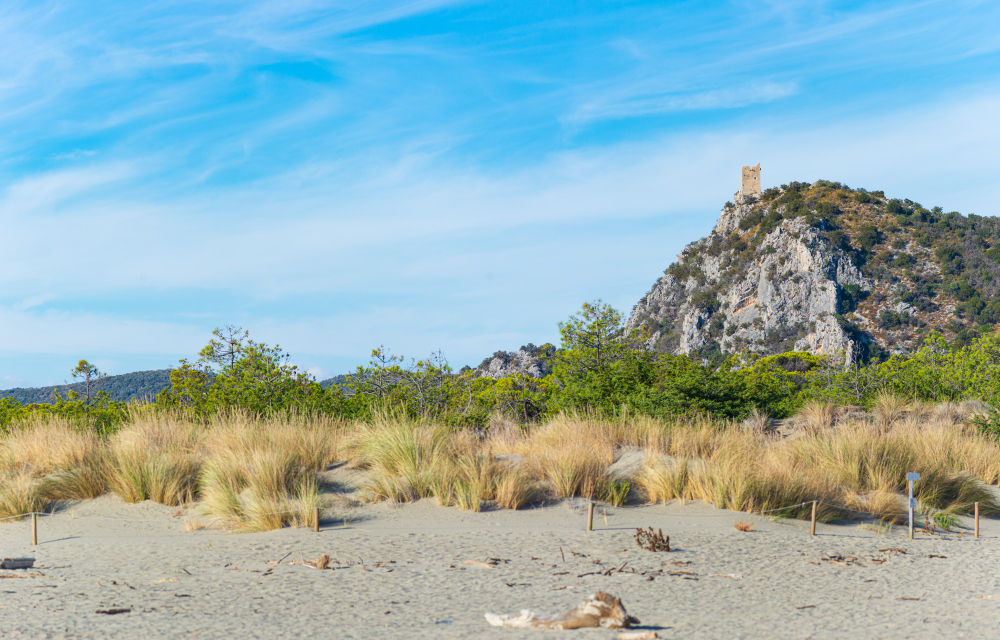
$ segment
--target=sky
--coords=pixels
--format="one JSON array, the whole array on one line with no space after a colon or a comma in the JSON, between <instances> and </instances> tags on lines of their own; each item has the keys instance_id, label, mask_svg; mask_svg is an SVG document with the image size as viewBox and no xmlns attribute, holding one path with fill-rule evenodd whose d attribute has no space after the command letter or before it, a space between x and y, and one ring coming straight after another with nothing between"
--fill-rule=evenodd
<instances>
[{"instance_id":1,"label":"sky","mask_svg":"<svg viewBox=\"0 0 1000 640\"><path fill-rule=\"evenodd\" d=\"M476 363L497 350L558 341L557 323L598 297L627 314L685 245L707 234L739 185L740 166L761 163L763 187L824 178L966 213L997 216L1000 133L1000 3L965 1L518 2L254 0L4 1L0 6L0 388L64 383L81 357L111 374L168 367L197 354L217 325L242 325L256 340L283 346L296 364L322 379L366 363L374 346L417 359L441 349L455 368Z\"/></svg>"}]
</instances>

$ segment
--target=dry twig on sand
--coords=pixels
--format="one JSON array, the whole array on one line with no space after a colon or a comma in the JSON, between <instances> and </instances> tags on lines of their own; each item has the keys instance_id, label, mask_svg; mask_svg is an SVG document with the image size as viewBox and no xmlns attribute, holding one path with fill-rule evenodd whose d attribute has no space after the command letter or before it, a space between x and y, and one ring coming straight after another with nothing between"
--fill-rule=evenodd
<instances>
[{"instance_id":1,"label":"dry twig on sand","mask_svg":"<svg viewBox=\"0 0 1000 640\"><path fill-rule=\"evenodd\" d=\"M740 519L734 523L734 527L738 530L744 532L749 532L753 531L754 527L754 522L750 521L746 522Z\"/></svg>"}]
</instances>

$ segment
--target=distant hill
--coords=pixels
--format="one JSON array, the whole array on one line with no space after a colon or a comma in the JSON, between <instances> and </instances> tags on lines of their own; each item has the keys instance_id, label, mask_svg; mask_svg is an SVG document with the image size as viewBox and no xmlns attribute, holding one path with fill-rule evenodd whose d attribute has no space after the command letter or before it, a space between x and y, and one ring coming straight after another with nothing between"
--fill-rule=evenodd
<instances>
[{"instance_id":1,"label":"distant hill","mask_svg":"<svg viewBox=\"0 0 1000 640\"><path fill-rule=\"evenodd\" d=\"M115 401L144 400L152 399L156 394L170 386L170 369L143 371L111 376L92 384L92 394L103 390ZM30 388L17 388L6 390L0 390L0 398L11 398L22 404L52 403L52 393L56 388L64 397L69 390L83 394L85 387L83 383Z\"/></svg>"},{"instance_id":2,"label":"distant hill","mask_svg":"<svg viewBox=\"0 0 1000 640\"><path fill-rule=\"evenodd\" d=\"M342 374L337 376L320 381L320 384L323 389L327 389L331 386L339 386L347 384L347 374Z\"/></svg>"}]
</instances>

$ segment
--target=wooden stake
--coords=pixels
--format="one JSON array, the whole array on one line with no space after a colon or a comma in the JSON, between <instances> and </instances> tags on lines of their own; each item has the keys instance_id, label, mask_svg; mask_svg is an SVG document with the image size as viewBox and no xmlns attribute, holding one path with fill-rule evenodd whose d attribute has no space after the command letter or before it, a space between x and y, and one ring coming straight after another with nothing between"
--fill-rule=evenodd
<instances>
[{"instance_id":1,"label":"wooden stake","mask_svg":"<svg viewBox=\"0 0 1000 640\"><path fill-rule=\"evenodd\" d=\"M975 502L975 516L974 537L979 538L980 536L979 517L980 515L979 502Z\"/></svg>"},{"instance_id":2,"label":"wooden stake","mask_svg":"<svg viewBox=\"0 0 1000 640\"><path fill-rule=\"evenodd\" d=\"M588 510L587 531L593 531L593 520L594 514L595 504L592 500L589 505Z\"/></svg>"},{"instance_id":3,"label":"wooden stake","mask_svg":"<svg viewBox=\"0 0 1000 640\"><path fill-rule=\"evenodd\" d=\"M816 528L817 506L817 501L814 500L812 503L810 535L815 536L816 534Z\"/></svg>"},{"instance_id":4,"label":"wooden stake","mask_svg":"<svg viewBox=\"0 0 1000 640\"><path fill-rule=\"evenodd\" d=\"M319 532L320 512L320 508L314 508L314 532Z\"/></svg>"},{"instance_id":5,"label":"wooden stake","mask_svg":"<svg viewBox=\"0 0 1000 640\"><path fill-rule=\"evenodd\" d=\"M37 512L32 512L31 516L32 520L31 531L32 529L32 545L38 545L38 535L37 516Z\"/></svg>"}]
</instances>

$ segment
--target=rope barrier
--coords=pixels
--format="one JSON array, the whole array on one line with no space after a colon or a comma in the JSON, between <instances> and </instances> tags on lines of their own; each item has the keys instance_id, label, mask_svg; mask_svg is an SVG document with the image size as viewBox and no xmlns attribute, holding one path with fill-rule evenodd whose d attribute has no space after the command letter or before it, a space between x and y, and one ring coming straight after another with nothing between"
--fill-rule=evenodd
<instances>
[{"instance_id":1,"label":"rope barrier","mask_svg":"<svg viewBox=\"0 0 1000 640\"><path fill-rule=\"evenodd\" d=\"M784 507L759 512L761 516L770 513L786 510L798 507L807 505L811 505L813 501L808 501Z\"/></svg>"},{"instance_id":2,"label":"rope barrier","mask_svg":"<svg viewBox=\"0 0 1000 640\"><path fill-rule=\"evenodd\" d=\"M905 517L909 517L909 512L893 513L879 513L852 509L842 506L829 503L824 503L824 505L837 509L874 517L884 516ZM972 502L947 509L930 512L926 512L919 515L928 515L932 516L938 514L957 510L973 506L976 502Z\"/></svg>"},{"instance_id":3,"label":"rope barrier","mask_svg":"<svg viewBox=\"0 0 1000 640\"><path fill-rule=\"evenodd\" d=\"M22 514L14 515L2 518L0 518L0 521L22 518L32 515L32 512L28 512Z\"/></svg>"},{"instance_id":4,"label":"rope barrier","mask_svg":"<svg viewBox=\"0 0 1000 640\"><path fill-rule=\"evenodd\" d=\"M49 517L66 515L70 520L82 519L148 523L152 520L141 518L124 518L108 516L68 514L50 513L38 513L39 516ZM260 517L272 515L299 514L312 511L313 507L306 507L302 509L275 512L244 514L235 514L223 516L215 516L219 519L236 518L245 518Z\"/></svg>"},{"instance_id":5,"label":"rope barrier","mask_svg":"<svg viewBox=\"0 0 1000 640\"><path fill-rule=\"evenodd\" d=\"M312 516L312 511L317 507L303 507L303 508L269 512L214 516L204 525L197 521L198 514L189 514L189 518L194 519L198 527L188 532L209 528L221 521L232 520L242 520L270 516L299 515ZM805 501L795 504L751 513L765 515L812 505L815 502L829 508L873 518L900 517L908 517L908 512L897 513L864 511L818 501ZM147 518L126 518L109 516L66 514L54 512L28 512L0 518L0 522L33 516L50 517L67 515L69 520L98 520L124 522L140 522L146 524L164 524ZM363 522L369 518L353 519L347 516L341 516L345 526L339 528L373 532L378 530L355 526L355 522ZM543 512L541 508L523 510L517 510L520 517L540 518L553 515L549 511ZM973 506L976 502L970 502L934 512L925 511L923 515L933 516L939 514L953 512ZM663 515L680 518L718 518L719 514L692 514L672 513ZM386 514L393 519L418 519L427 520L427 515ZM421 530L453 530L454 526L432 527L425 527ZM185 537L189 534L173 534L156 533L157 536ZM320 512L329 509L319 508Z\"/></svg>"},{"instance_id":6,"label":"rope barrier","mask_svg":"<svg viewBox=\"0 0 1000 640\"><path fill-rule=\"evenodd\" d=\"M65 516L72 520L97 520L129 522L151 523L150 518L129 518L93 515L64 514L56 512L27 512L25 513L0 518L1 521L25 518L35 513L38 517L47 517ZM309 514L314 507L271 512L210 516L215 521L231 519L245 519L275 515ZM909 512L877 512L853 509L831 503L817 501L821 506L873 517L886 516L907 517ZM810 505L814 501L807 501L795 504L768 510L747 512L763 515ZM932 516L936 514L960 510L975 505L971 502L926 514ZM664 514L670 516L688 518L714 518L719 516L714 514ZM552 515L548 513L532 513L533 509L509 510L517 512L519 516L540 517ZM392 514L393 519L425 519L427 516ZM329 508L320 508L321 512ZM198 517L196 513L189 517Z\"/></svg>"}]
</instances>

